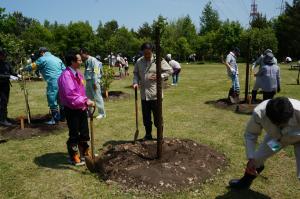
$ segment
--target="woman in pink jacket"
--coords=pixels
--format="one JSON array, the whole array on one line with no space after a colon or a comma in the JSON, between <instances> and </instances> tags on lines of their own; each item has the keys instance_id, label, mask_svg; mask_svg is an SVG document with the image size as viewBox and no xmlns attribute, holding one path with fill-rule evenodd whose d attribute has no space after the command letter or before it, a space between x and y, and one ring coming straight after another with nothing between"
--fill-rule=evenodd
<instances>
[{"instance_id":1,"label":"woman in pink jacket","mask_svg":"<svg viewBox=\"0 0 300 199\"><path fill-rule=\"evenodd\" d=\"M84 156L89 155L89 147L88 142L90 139L89 134L87 114L87 107L94 106L94 102L90 100L86 97L83 77L78 69L82 63L81 57L78 53L74 52L69 52L65 58L67 66L66 70L64 70L58 80L59 92L60 101L65 108L66 119L69 130L69 138L67 142L67 147L70 158L71 163L77 166L80 165L84 165Z\"/></svg>"}]
</instances>

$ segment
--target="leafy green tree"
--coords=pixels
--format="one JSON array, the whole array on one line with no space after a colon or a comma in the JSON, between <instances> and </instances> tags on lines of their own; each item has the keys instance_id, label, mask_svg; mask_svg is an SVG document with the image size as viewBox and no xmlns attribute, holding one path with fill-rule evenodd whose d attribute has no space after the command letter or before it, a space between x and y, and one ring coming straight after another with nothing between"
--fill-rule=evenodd
<instances>
[{"instance_id":1,"label":"leafy green tree","mask_svg":"<svg viewBox=\"0 0 300 199\"><path fill-rule=\"evenodd\" d=\"M112 21L107 22L103 25L101 21L99 24L99 25L97 29L97 33L98 37L100 37L105 41L109 40L111 36L113 36L119 28L118 22L116 20L112 20Z\"/></svg>"},{"instance_id":2,"label":"leafy green tree","mask_svg":"<svg viewBox=\"0 0 300 199\"><path fill-rule=\"evenodd\" d=\"M243 31L243 29L240 23L238 22L231 22L228 20L225 22L224 22L218 30L216 34L215 45L214 44L215 51L218 55L222 55L223 54L229 50L234 46L238 46L240 42L241 35Z\"/></svg>"},{"instance_id":3,"label":"leafy green tree","mask_svg":"<svg viewBox=\"0 0 300 199\"><path fill-rule=\"evenodd\" d=\"M184 37L180 37L176 42L176 46L175 51L176 49L178 59L181 61L186 61L188 57L188 56L192 51L188 42L186 38Z\"/></svg>"},{"instance_id":4,"label":"leafy green tree","mask_svg":"<svg viewBox=\"0 0 300 199\"><path fill-rule=\"evenodd\" d=\"M33 52L37 50L38 48L42 46L46 46L49 47L49 45L53 40L52 33L46 28L39 23L38 22L34 22L24 31L22 33L20 37L23 41L24 39L24 47L26 51L28 54Z\"/></svg>"},{"instance_id":5,"label":"leafy green tree","mask_svg":"<svg viewBox=\"0 0 300 199\"><path fill-rule=\"evenodd\" d=\"M291 5L287 3L286 5L286 9L283 15L279 16L275 23L276 36L277 36L279 43L279 55L282 57L289 56L293 57L298 58L300 57L300 47L299 49L300 43L300 0L294 0L292 5Z\"/></svg>"},{"instance_id":6,"label":"leafy green tree","mask_svg":"<svg viewBox=\"0 0 300 199\"><path fill-rule=\"evenodd\" d=\"M200 18L200 34L203 35L209 32L218 30L221 24L221 21L220 21L218 12L214 9L213 10L211 1L209 1L204 8L203 12L202 10L202 15Z\"/></svg>"},{"instance_id":7,"label":"leafy green tree","mask_svg":"<svg viewBox=\"0 0 300 199\"><path fill-rule=\"evenodd\" d=\"M267 49L271 49L275 54L278 50L278 41L275 34L274 30L271 28L260 29L256 28L253 28L243 32L241 36L241 44L240 42L241 52L244 57L248 56L247 55L248 49L248 41L250 37L250 53L251 57L255 58L256 57L262 53Z\"/></svg>"},{"instance_id":8,"label":"leafy green tree","mask_svg":"<svg viewBox=\"0 0 300 199\"><path fill-rule=\"evenodd\" d=\"M131 57L135 55L136 52L139 48L141 44L140 40L139 40L136 38L134 36L127 28L123 27L121 27L121 28L117 30L115 34L106 42L105 47L107 50L107 52L113 52L122 53L122 55Z\"/></svg>"},{"instance_id":9,"label":"leafy green tree","mask_svg":"<svg viewBox=\"0 0 300 199\"><path fill-rule=\"evenodd\" d=\"M149 40L151 37L153 31L151 25L150 27L149 23L145 22L147 23L145 23L141 26L139 28L137 31L137 35L139 38Z\"/></svg>"},{"instance_id":10,"label":"leafy green tree","mask_svg":"<svg viewBox=\"0 0 300 199\"><path fill-rule=\"evenodd\" d=\"M84 47L88 48L88 49L92 46L93 36L94 38L93 30L89 23L85 22L77 22L75 23L71 23L68 25L67 44L67 49L69 49L73 48L78 49Z\"/></svg>"},{"instance_id":11,"label":"leafy green tree","mask_svg":"<svg viewBox=\"0 0 300 199\"><path fill-rule=\"evenodd\" d=\"M8 34L0 33L0 46L4 48L8 53L8 61L11 62L14 67L17 67L21 62L22 61L24 65L25 63L26 57L26 53L24 47L23 49L24 43L24 42L25 41L21 40L14 35L12 34Z\"/></svg>"},{"instance_id":12,"label":"leafy green tree","mask_svg":"<svg viewBox=\"0 0 300 199\"><path fill-rule=\"evenodd\" d=\"M266 16L266 15L259 14L258 16L253 19L255 20L252 20L250 24L251 28L257 28L259 29L270 28L272 25L273 24L269 21L268 20Z\"/></svg>"}]
</instances>

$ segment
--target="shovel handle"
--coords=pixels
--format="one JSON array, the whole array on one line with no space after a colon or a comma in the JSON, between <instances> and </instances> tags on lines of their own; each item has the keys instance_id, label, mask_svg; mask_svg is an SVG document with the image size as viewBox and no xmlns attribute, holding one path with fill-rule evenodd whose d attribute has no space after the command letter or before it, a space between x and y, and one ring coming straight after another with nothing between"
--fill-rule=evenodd
<instances>
[{"instance_id":1,"label":"shovel handle","mask_svg":"<svg viewBox=\"0 0 300 199\"><path fill-rule=\"evenodd\" d=\"M96 106L93 106L92 108L89 107L88 109L88 114L90 118L93 118L93 115L94 115L96 109ZM92 109L92 110L91 110Z\"/></svg>"},{"instance_id":2,"label":"shovel handle","mask_svg":"<svg viewBox=\"0 0 300 199\"><path fill-rule=\"evenodd\" d=\"M135 87L135 101L137 101L137 87Z\"/></svg>"}]
</instances>

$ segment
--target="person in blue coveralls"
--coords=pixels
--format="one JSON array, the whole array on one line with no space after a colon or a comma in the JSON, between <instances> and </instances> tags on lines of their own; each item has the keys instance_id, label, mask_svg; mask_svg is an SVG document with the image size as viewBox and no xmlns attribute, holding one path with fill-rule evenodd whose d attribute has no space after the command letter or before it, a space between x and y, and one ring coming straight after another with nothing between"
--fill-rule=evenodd
<instances>
[{"instance_id":1,"label":"person in blue coveralls","mask_svg":"<svg viewBox=\"0 0 300 199\"><path fill-rule=\"evenodd\" d=\"M60 121L63 121L65 117L64 116L63 106L59 106L58 101L58 79L61 74L65 69L66 68L62 60L55 56L50 53L46 47L42 47L40 48L39 49L39 58L34 62L21 69L22 71L26 71L39 70L47 84L47 90L46 92L48 104L49 107L51 112L52 118L50 121L46 122L47 124L52 125L56 124Z\"/></svg>"}]
</instances>

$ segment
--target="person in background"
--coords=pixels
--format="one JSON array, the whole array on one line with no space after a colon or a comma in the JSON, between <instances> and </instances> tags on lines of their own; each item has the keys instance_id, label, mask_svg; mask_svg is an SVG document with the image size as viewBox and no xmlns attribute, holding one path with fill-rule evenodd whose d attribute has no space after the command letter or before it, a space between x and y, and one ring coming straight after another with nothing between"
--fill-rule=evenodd
<instances>
[{"instance_id":1,"label":"person in background","mask_svg":"<svg viewBox=\"0 0 300 199\"><path fill-rule=\"evenodd\" d=\"M128 73L129 69L129 64L127 58L128 57L124 57L125 65L124 64L125 70L125 76L129 76L129 71Z\"/></svg>"},{"instance_id":2,"label":"person in background","mask_svg":"<svg viewBox=\"0 0 300 199\"><path fill-rule=\"evenodd\" d=\"M96 102L96 106L98 110L99 115L95 118L97 119L101 119L106 117L106 115L104 105L104 101L102 96L101 85L100 87L101 80L102 74L101 76L102 67L102 63L98 61L95 57L90 56L88 51L85 47L80 50L80 54L84 62L85 66L84 76L86 81L86 93L87 97L91 100L95 100Z\"/></svg>"},{"instance_id":3,"label":"person in background","mask_svg":"<svg viewBox=\"0 0 300 199\"><path fill-rule=\"evenodd\" d=\"M67 143L67 148L71 163L77 166L84 164L83 157L90 155L88 141L90 140L89 133L88 125L87 112L88 107L94 106L94 102L88 99L85 93L84 83L84 79L79 70L82 61L79 53L77 53L74 51L69 51L65 57L67 68L61 75L58 80L59 92L59 97L62 104L64 105L65 109L66 118L69 131L69 137Z\"/></svg>"},{"instance_id":4,"label":"person in background","mask_svg":"<svg viewBox=\"0 0 300 199\"><path fill-rule=\"evenodd\" d=\"M237 58L240 54L240 52L239 48L235 47L234 47L227 56L226 58L225 65L227 69L227 73L232 82L232 85L229 91L228 97L232 104L233 103L238 103L239 101L240 86L239 79L239 74L237 62Z\"/></svg>"},{"instance_id":5,"label":"person in background","mask_svg":"<svg viewBox=\"0 0 300 199\"><path fill-rule=\"evenodd\" d=\"M7 54L5 50L1 47L0 48L0 125L3 126L11 126L12 124L13 123L9 122L7 108L9 100L10 88L11 85L10 80L16 80L20 78L21 78L21 76L14 72L9 62L6 61Z\"/></svg>"},{"instance_id":6,"label":"person in background","mask_svg":"<svg viewBox=\"0 0 300 199\"><path fill-rule=\"evenodd\" d=\"M263 60L264 65L260 68L260 70L254 75L259 79L260 79L262 91L263 91L263 100L272 99L276 93L276 92L280 92L280 70L274 60L274 57L273 53L269 52L264 55Z\"/></svg>"},{"instance_id":7,"label":"person in background","mask_svg":"<svg viewBox=\"0 0 300 199\"><path fill-rule=\"evenodd\" d=\"M285 61L287 64L292 62L292 58L288 56L287 56L285 60Z\"/></svg>"},{"instance_id":8,"label":"person in background","mask_svg":"<svg viewBox=\"0 0 300 199\"><path fill-rule=\"evenodd\" d=\"M21 71L27 71L38 70L42 75L44 79L47 83L47 97L48 105L50 109L52 117L52 119L48 122L45 123L51 125L57 124L60 121L64 121L65 117L64 114L64 110L63 106L59 106L58 99L58 86L57 82L59 77L64 70L65 70L65 66L60 58L57 57L51 54L46 47L43 47L39 48L39 58L34 62L33 62L25 67L26 68L21 68Z\"/></svg>"},{"instance_id":9,"label":"person in background","mask_svg":"<svg viewBox=\"0 0 300 199\"><path fill-rule=\"evenodd\" d=\"M155 59L153 55L153 47L151 43L145 43L140 47L143 52L143 56L137 60L136 65L135 63L133 74L134 74L133 81L133 88L140 88L141 100L142 105L143 123L145 127L146 134L144 138L146 140L152 140L152 123L151 114L153 113L154 120L154 124L157 128L158 119L157 110L157 93L156 70L156 66ZM173 70L165 60L162 60L161 63L162 74L162 78L166 78L173 73Z\"/></svg>"},{"instance_id":10,"label":"person in background","mask_svg":"<svg viewBox=\"0 0 300 199\"><path fill-rule=\"evenodd\" d=\"M172 85L175 86L173 85L177 86L179 79L179 74L181 71L181 67L179 63L177 61L173 60L171 54L167 54L166 56L166 60L171 67L172 67L173 71L172 78L173 80Z\"/></svg>"},{"instance_id":11,"label":"person in background","mask_svg":"<svg viewBox=\"0 0 300 199\"><path fill-rule=\"evenodd\" d=\"M300 114L300 101L293 99L289 99L285 97L280 97L273 99L264 101L255 108L251 118L248 123L244 135L246 151L248 161L243 178L230 180L229 184L230 188L239 189L249 189L253 181L264 169L264 165L265 161L286 147L290 145L294 146L294 148L296 159L297 171L296 175L300 181L300 120L299 122ZM264 129L265 135L263 140L258 147L256 147L259 136L262 134ZM277 173L282 177L284 177L284 171L278 171Z\"/></svg>"},{"instance_id":12,"label":"person in background","mask_svg":"<svg viewBox=\"0 0 300 199\"><path fill-rule=\"evenodd\" d=\"M263 54L261 54L258 58L253 64L252 68L251 69L251 73L252 73L258 65L259 68L257 73L260 73L261 68L265 65L264 60L265 55L268 53L272 53L272 50L270 49L266 49ZM254 76L256 76L256 80L253 88L251 96L252 96L252 103L255 104L257 100L257 93L258 89L262 88L263 87L263 83L261 79L261 77L254 74ZM276 66L277 64L277 60L273 55L273 59L272 61Z\"/></svg>"}]
</instances>

